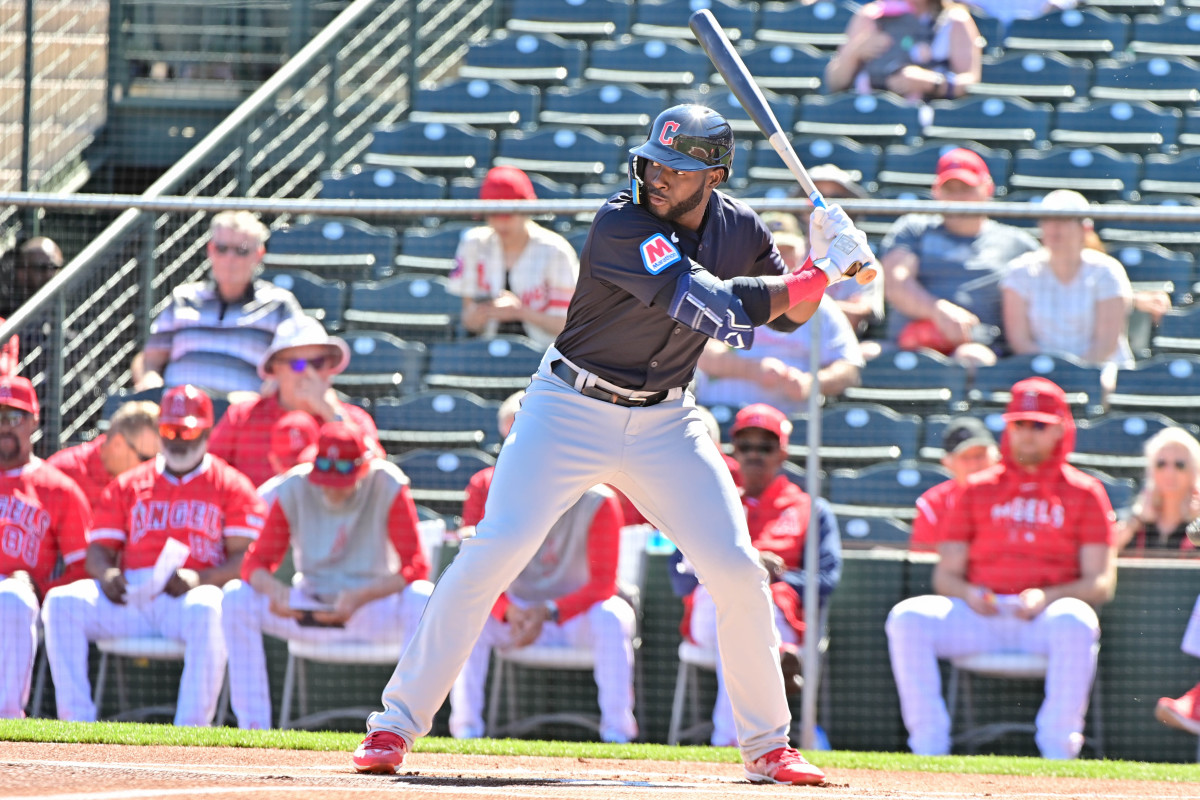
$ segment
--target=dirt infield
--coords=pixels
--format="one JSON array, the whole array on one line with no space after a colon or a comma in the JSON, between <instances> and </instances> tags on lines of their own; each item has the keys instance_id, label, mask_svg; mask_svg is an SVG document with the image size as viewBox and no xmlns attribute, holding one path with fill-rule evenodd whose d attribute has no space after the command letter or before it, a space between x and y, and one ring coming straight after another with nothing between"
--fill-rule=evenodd
<instances>
[{"instance_id":1,"label":"dirt infield","mask_svg":"<svg viewBox=\"0 0 1200 800\"><path fill-rule=\"evenodd\" d=\"M745 782L737 765L577 759L413 754L399 776L359 776L352 771L348 753L305 752L256 749L53 744L0 742L0 797L51 800L109 800L198 797L207 800L295 800L308 797L335 800L381 795L417 800L518 799L604 800L674 797L701 800L777 797L784 793L835 800L933 798L1033 798L1053 800L1109 798L1170 799L1197 796L1194 784L835 770L821 787L756 786Z\"/></svg>"}]
</instances>

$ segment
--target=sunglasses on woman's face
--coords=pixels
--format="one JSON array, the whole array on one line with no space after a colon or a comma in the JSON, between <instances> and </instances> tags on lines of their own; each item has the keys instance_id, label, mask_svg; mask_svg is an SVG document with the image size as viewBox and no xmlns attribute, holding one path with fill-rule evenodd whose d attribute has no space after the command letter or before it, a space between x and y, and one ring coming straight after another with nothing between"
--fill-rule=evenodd
<instances>
[{"instance_id":1,"label":"sunglasses on woman's face","mask_svg":"<svg viewBox=\"0 0 1200 800\"><path fill-rule=\"evenodd\" d=\"M239 257L245 257L254 252L254 248L245 244L238 245L236 246L224 243L214 243L214 247L217 253L224 255L232 251L236 253Z\"/></svg>"},{"instance_id":2,"label":"sunglasses on woman's face","mask_svg":"<svg viewBox=\"0 0 1200 800\"><path fill-rule=\"evenodd\" d=\"M334 472L341 475L348 475L355 471L363 462L361 458L357 459L332 459L325 457L317 457L314 462L314 469L321 472L329 473Z\"/></svg>"},{"instance_id":3,"label":"sunglasses on woman's face","mask_svg":"<svg viewBox=\"0 0 1200 800\"><path fill-rule=\"evenodd\" d=\"M172 441L177 439L185 441L193 441L200 438L206 430L202 428L192 428L181 426L167 424L159 425L159 434L162 439Z\"/></svg>"},{"instance_id":4,"label":"sunglasses on woman's face","mask_svg":"<svg viewBox=\"0 0 1200 800\"><path fill-rule=\"evenodd\" d=\"M280 359L287 363L292 371L296 373L303 373L310 365L315 371L320 371L327 368L331 368L336 365L336 361L335 357L329 354L325 354L312 358L308 358Z\"/></svg>"},{"instance_id":5,"label":"sunglasses on woman's face","mask_svg":"<svg viewBox=\"0 0 1200 800\"><path fill-rule=\"evenodd\" d=\"M1164 469L1169 466L1173 466L1177 470L1181 471L1185 470L1187 466L1187 461L1180 459L1172 460L1162 459L1156 460L1155 467L1158 469Z\"/></svg>"}]
</instances>

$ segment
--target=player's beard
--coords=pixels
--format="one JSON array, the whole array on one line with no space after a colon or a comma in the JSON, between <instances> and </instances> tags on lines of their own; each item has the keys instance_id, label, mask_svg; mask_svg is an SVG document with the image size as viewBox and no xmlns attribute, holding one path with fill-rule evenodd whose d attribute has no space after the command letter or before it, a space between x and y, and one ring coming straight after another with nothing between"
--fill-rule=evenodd
<instances>
[{"instance_id":1,"label":"player's beard","mask_svg":"<svg viewBox=\"0 0 1200 800\"><path fill-rule=\"evenodd\" d=\"M0 433L0 462L12 462L18 459L20 455L20 442L17 436L10 432Z\"/></svg>"},{"instance_id":2,"label":"player's beard","mask_svg":"<svg viewBox=\"0 0 1200 800\"><path fill-rule=\"evenodd\" d=\"M704 198L705 186L702 182L696 192L678 203L668 208L660 214L655 214L666 221L674 221L696 208ZM653 206L650 207L653 213Z\"/></svg>"},{"instance_id":3,"label":"player's beard","mask_svg":"<svg viewBox=\"0 0 1200 800\"><path fill-rule=\"evenodd\" d=\"M175 474L183 475L196 468L206 453L207 436L193 441L175 440L163 440L161 444L161 451L166 469Z\"/></svg>"}]
</instances>

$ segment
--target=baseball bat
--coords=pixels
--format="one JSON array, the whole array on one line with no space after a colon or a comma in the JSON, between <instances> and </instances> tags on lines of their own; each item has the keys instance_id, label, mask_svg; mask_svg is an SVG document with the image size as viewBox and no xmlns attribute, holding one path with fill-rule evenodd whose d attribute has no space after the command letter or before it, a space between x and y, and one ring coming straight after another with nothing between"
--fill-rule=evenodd
<instances>
[{"instance_id":1,"label":"baseball bat","mask_svg":"<svg viewBox=\"0 0 1200 800\"><path fill-rule=\"evenodd\" d=\"M750 118L764 135L816 207L827 208L825 200L813 182L784 132L757 84L712 13L706 8L693 13L689 20L689 26L700 45ZM864 259L854 262L858 268L854 275L858 284L867 284L876 277L875 257L867 250Z\"/></svg>"}]
</instances>

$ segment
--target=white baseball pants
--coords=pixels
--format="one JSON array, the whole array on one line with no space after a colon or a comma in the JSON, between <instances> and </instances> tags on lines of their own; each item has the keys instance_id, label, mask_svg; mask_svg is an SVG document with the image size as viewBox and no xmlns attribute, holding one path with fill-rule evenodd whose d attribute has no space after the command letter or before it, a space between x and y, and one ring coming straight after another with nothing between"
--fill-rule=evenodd
<instances>
[{"instance_id":1,"label":"white baseball pants","mask_svg":"<svg viewBox=\"0 0 1200 800\"><path fill-rule=\"evenodd\" d=\"M549 646L588 647L596 654L593 673L597 688L601 717L599 734L603 741L629 742L636 738L638 730L634 715L633 676L634 658L632 639L635 623L635 612L622 598L614 596L591 606L588 610L558 625L547 622L535 644ZM493 647L505 648L510 640L510 625L489 616L481 636L477 641L450 692L451 708L449 727L454 738L479 738L486 734L483 714L489 659Z\"/></svg>"},{"instance_id":2,"label":"white baseball pants","mask_svg":"<svg viewBox=\"0 0 1200 800\"><path fill-rule=\"evenodd\" d=\"M434 585L427 581L415 581L398 593L369 602L356 611L343 628L304 626L294 619L277 616L269 611L269 598L253 589L249 584L239 580L228 583L224 595L222 621L228 652L231 706L241 729L266 729L271 727L271 703L263 638L264 632L279 639L321 643L364 642L400 642L407 647Z\"/></svg>"},{"instance_id":3,"label":"white baseball pants","mask_svg":"<svg viewBox=\"0 0 1200 800\"><path fill-rule=\"evenodd\" d=\"M1088 603L1070 597L1053 601L1036 619L1025 621L1005 612L992 616L979 615L960 599L931 595L906 599L892 609L886 623L891 662L912 752L921 755L939 755L951 752L951 723L941 689L938 659L990 652L1025 652L1046 655L1048 660L1044 700L1036 718L1036 743L1044 758L1076 758L1082 745L1084 721L1097 662L1100 629L1096 613Z\"/></svg>"},{"instance_id":4,"label":"white baseball pants","mask_svg":"<svg viewBox=\"0 0 1200 800\"><path fill-rule=\"evenodd\" d=\"M1195 657L1200 658L1200 596L1198 596L1182 640L1181 649L1184 653Z\"/></svg>"},{"instance_id":5,"label":"white baseball pants","mask_svg":"<svg viewBox=\"0 0 1200 800\"><path fill-rule=\"evenodd\" d=\"M174 722L175 726L208 726L213 720L225 672L226 648L221 628L221 588L207 585L196 587L177 599L162 593L141 607L114 604L102 593L96 580L86 579L53 589L46 595L43 613L45 641L55 688L59 719L71 721L95 721L97 716L88 675L88 642L109 638L158 636L183 642L185 646L184 665L179 688Z\"/></svg>"},{"instance_id":6,"label":"white baseball pants","mask_svg":"<svg viewBox=\"0 0 1200 800\"><path fill-rule=\"evenodd\" d=\"M29 699L32 672L37 649L37 622L39 607L35 593L26 582L0 576L0 639L3 643L3 652L0 656L0 719L24 719L24 709Z\"/></svg>"},{"instance_id":7,"label":"white baseball pants","mask_svg":"<svg viewBox=\"0 0 1200 800\"><path fill-rule=\"evenodd\" d=\"M410 741L429 732L434 716L481 633L496 598L533 558L554 522L592 486L606 482L625 492L656 527L668 533L707 584L717 608L719 648L727 667L726 679L743 756L751 761L787 744L790 719L782 680L767 575L751 545L745 517L734 482L689 395L646 408L628 408L581 395L549 373L549 361L559 356L551 347L534 378L496 465L483 519L439 581L409 649L403 655L383 695L384 709L369 718L368 728L392 730Z\"/></svg>"},{"instance_id":8,"label":"white baseball pants","mask_svg":"<svg viewBox=\"0 0 1200 800\"><path fill-rule=\"evenodd\" d=\"M737 738L733 708L726 686L722 659L718 657L716 663L716 672L718 688L712 715L713 729L710 742L713 746L737 746ZM712 598L705 585L701 584L694 593L690 626L691 638L699 645L710 648L717 648L717 627L716 608ZM783 613L778 607L773 606L775 627L782 643L796 645L800 643L795 631L787 621Z\"/></svg>"}]
</instances>

